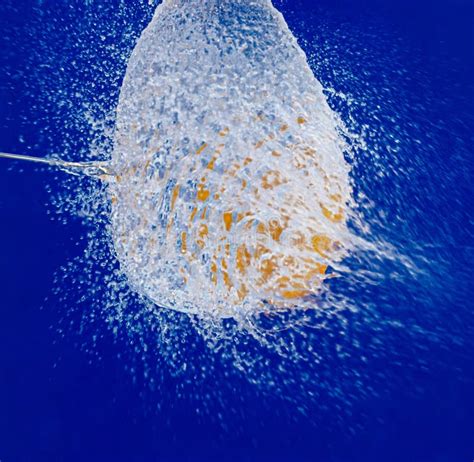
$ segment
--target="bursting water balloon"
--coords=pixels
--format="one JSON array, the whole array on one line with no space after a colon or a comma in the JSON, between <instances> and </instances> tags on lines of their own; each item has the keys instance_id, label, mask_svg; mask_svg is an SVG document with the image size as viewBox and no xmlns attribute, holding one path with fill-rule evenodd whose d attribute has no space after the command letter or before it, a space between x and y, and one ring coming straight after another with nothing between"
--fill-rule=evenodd
<instances>
[{"instance_id":1,"label":"bursting water balloon","mask_svg":"<svg viewBox=\"0 0 474 462\"><path fill-rule=\"evenodd\" d=\"M463 231L462 192L456 192L455 154L449 162L446 153L461 139L457 127L441 121L438 114L457 116L459 110L445 111L443 85L433 84L437 68L419 73L416 62L407 58L406 49L378 28L368 31L336 17L325 16L323 6L303 20L296 4L286 8L292 28L304 37L305 55L283 18L269 0L166 0L156 9L152 3L94 3L85 8L85 22L66 29L70 47L63 46L54 31L64 22L45 22L43 14L27 33L31 41L43 36L43 53L34 57L24 78L31 107L28 122L48 108L38 145L24 145L24 155L42 149L62 154L36 158L0 153L0 157L39 162L73 174L53 176L48 197L54 219L73 224L80 253L56 272L52 304L58 335L98 358L113 352L103 345L111 334L119 360L136 382L157 391L152 403L192 397L201 416L219 416L249 410L256 401L233 401L249 393L274 398L292 404L288 422L300 411L321 427L356 430L350 423L366 404L398 397L399 390L416 390L420 372L438 362L457 375L460 362L450 361L467 345L467 302L467 286L469 265L460 257L451 257L464 245L448 227L455 224ZM174 389L169 393L168 377L173 377ZM65 56L75 62L63 68ZM467 148L458 159L469 159ZM128 17L140 10L140 18Z\"/></svg>"},{"instance_id":2,"label":"bursting water balloon","mask_svg":"<svg viewBox=\"0 0 474 462\"><path fill-rule=\"evenodd\" d=\"M109 185L112 208L110 228L117 258L133 289L160 306L187 312L225 317L261 311L315 306L315 299L326 279L350 250L351 235L347 225L351 196L349 164L344 160L343 145L336 128L336 120L323 95L322 87L313 74L302 51L281 15L268 0L206 1L167 0L156 9L154 18L143 33L129 61L117 111L115 145L110 166L115 175Z\"/></svg>"}]
</instances>

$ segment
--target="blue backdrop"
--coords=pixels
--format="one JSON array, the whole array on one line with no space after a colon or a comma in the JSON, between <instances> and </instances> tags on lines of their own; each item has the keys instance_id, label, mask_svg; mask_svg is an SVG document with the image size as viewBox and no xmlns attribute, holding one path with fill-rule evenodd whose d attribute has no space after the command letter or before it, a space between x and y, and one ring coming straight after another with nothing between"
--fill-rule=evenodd
<instances>
[{"instance_id":1,"label":"blue backdrop","mask_svg":"<svg viewBox=\"0 0 474 462\"><path fill-rule=\"evenodd\" d=\"M400 135L406 156L399 167L410 173L405 180L388 177L373 184L370 198L391 217L393 191L405 190L406 219L412 234L433 243L434 271L441 296L423 304L419 311L407 309L409 320L446 334L424 348L420 362L425 365L403 381L403 368L394 362L373 364L373 375L402 385L389 387L389 391L353 404L351 415L312 407L309 413L298 415L293 405L271 395L262 395L243 379L218 392L218 401L206 401L206 412L198 412L205 385L212 396L212 382L187 386L178 400L179 378L165 372L154 390L133 378L124 366L126 341L116 341L106 328L92 347L84 347L91 333L59 332L67 308L52 292L55 271L82 251L85 228L79 220L51 220L50 191L60 187L62 176L2 161L0 170L0 461L233 461L470 461L474 459L474 297L472 282L473 235L474 3L470 0L320 0L275 1L308 54L323 51L331 66L315 66L319 78L326 84L368 103L358 111L359 121L369 120L378 110L388 134ZM120 72L124 65L103 48L103 44L125 46L125 36L135 36L149 20L152 10L146 3L97 0L52 1L2 0L0 7L0 151L39 154L55 152L83 152L94 135L81 132L82 122L74 120L85 97L93 101L106 91L109 105L117 98L119 76L106 77L109 59ZM388 304L401 316L410 296L394 292ZM385 233L403 234L403 226L395 226ZM404 338L391 343L403 353ZM314 39L331 42L327 48L314 44ZM67 88L64 98L50 97ZM343 77L344 71L349 69L354 78ZM338 381L336 362L333 379Z\"/></svg>"}]
</instances>

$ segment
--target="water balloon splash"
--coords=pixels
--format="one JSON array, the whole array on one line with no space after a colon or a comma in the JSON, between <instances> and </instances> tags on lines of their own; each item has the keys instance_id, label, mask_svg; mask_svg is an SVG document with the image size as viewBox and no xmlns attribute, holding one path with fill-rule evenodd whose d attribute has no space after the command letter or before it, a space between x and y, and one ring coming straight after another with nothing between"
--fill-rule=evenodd
<instances>
[{"instance_id":1,"label":"water balloon splash","mask_svg":"<svg viewBox=\"0 0 474 462\"><path fill-rule=\"evenodd\" d=\"M413 390L420 370L426 371L448 351L451 365L454 341L463 347L462 305L453 308L452 298L465 292L468 264L453 257L447 244L455 234L442 226L461 198L451 174L457 167L438 154L457 145L460 133L440 121L448 113L425 85L440 73L437 61L431 73L420 70L406 49L379 24L370 29L329 17L322 6L305 18L286 7L288 22L295 25L320 86L308 66L306 58L281 16L268 1L164 1L139 40L155 9L141 2L94 4L70 20L74 27L62 27L74 9L67 7L53 22L38 14L36 27L25 32L35 44L41 37L43 53L33 58L23 77L28 83L32 119L47 108L45 134L64 158L103 162L64 162L53 156L40 162L74 174L51 187L53 209L61 221L81 219L84 253L58 271L56 284L58 331L65 341L74 338L97 359L102 350L99 342L111 332L119 344L120 359L135 379L157 386L163 373L176 377L176 397L195 396L201 411L220 401L227 411L226 393L240 396L245 383L290 401L326 426L378 394L387 402L387 390ZM405 83L417 80L416 97ZM438 90L449 87L441 77ZM462 213L455 228L463 230Z\"/></svg>"},{"instance_id":2,"label":"water balloon splash","mask_svg":"<svg viewBox=\"0 0 474 462\"><path fill-rule=\"evenodd\" d=\"M345 161L334 117L323 96L321 87L310 70L305 57L282 17L267 0L258 1L192 2L168 1L159 6L154 18L141 37L129 62L117 111L116 142L111 164L118 175L110 187L112 206L112 229L117 256L133 287L159 305L193 313L213 313L222 317L265 309L315 306L312 296L318 292L329 267L343 259L350 238L346 223L350 200L349 167Z\"/></svg>"},{"instance_id":3,"label":"water balloon splash","mask_svg":"<svg viewBox=\"0 0 474 462\"><path fill-rule=\"evenodd\" d=\"M268 0L250 1L182 1L168 0L158 7L153 19L142 35L129 61L117 109L115 144L111 161L98 163L77 163L51 159L35 159L68 172L100 177L107 182L112 209L109 229L117 258L133 289L160 306L190 313L223 317L238 317L265 311L315 307L328 273L334 278L338 266L350 250L354 239L347 225L352 200L349 176L350 168L344 157L344 144L338 133L335 116L330 109L302 51L281 15Z\"/></svg>"},{"instance_id":4,"label":"water balloon splash","mask_svg":"<svg viewBox=\"0 0 474 462\"><path fill-rule=\"evenodd\" d=\"M92 143L87 162L71 163L51 157L40 162L76 174L67 180L64 193L54 205L86 223L85 253L59 271L56 286L61 308L61 336L76 337L96 356L100 348L97 344L110 328L115 338L124 340L123 349L132 348L138 360L123 361L136 379L140 369L147 381L157 383L164 369L179 377L179 384L195 394L197 380L221 381L201 401L208 402L233 383L229 373L307 409L315 403L338 403L338 416L353 403L397 383L398 378L409 377L405 364L416 364L423 328L418 321L421 310L408 317L411 299L425 297L417 267L401 253L396 240L383 243L383 231L392 229L366 197L378 173L391 174L391 157L379 158L377 148L387 144L383 128L374 122L366 139L355 131L349 133L325 100L336 98L316 80L300 47L281 16L268 1L163 2L128 58L131 44L127 42L113 74L103 71L107 96L122 87L118 103L112 96L100 113L115 112L111 122L101 119L91 128L114 127L113 135L105 130L104 145ZM404 369L388 377L384 367L391 361ZM396 205L406 188L391 190ZM370 373L368 364L383 365L379 374ZM397 347L402 343L407 354L401 359ZM313 67L329 66L322 57ZM72 131L81 135L89 133L88 127ZM352 75L348 78L351 88L358 83ZM406 199L394 211L406 210ZM378 93L372 105L384 102ZM400 295L393 304L388 293ZM86 108L97 95L88 95ZM88 111L83 117L96 121ZM72 147L64 153L72 159Z\"/></svg>"}]
</instances>

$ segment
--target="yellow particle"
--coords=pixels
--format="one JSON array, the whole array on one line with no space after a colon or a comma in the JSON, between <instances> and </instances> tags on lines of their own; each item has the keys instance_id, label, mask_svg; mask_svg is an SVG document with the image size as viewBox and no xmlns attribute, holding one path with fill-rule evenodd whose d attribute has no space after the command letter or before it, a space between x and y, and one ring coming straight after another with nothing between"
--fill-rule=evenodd
<instances>
[{"instance_id":1,"label":"yellow particle","mask_svg":"<svg viewBox=\"0 0 474 462\"><path fill-rule=\"evenodd\" d=\"M264 255L270 253L270 250L266 247L260 244L257 244L254 254L254 256L257 260L258 259Z\"/></svg>"},{"instance_id":2,"label":"yellow particle","mask_svg":"<svg viewBox=\"0 0 474 462\"><path fill-rule=\"evenodd\" d=\"M199 230L199 236L202 238L204 238L208 236L208 226L205 224L201 224Z\"/></svg>"},{"instance_id":3,"label":"yellow particle","mask_svg":"<svg viewBox=\"0 0 474 462\"><path fill-rule=\"evenodd\" d=\"M278 267L277 262L276 264L276 260L274 257L269 259L263 260L259 268L262 275L261 279L263 283L267 282L271 277L275 271Z\"/></svg>"},{"instance_id":4,"label":"yellow particle","mask_svg":"<svg viewBox=\"0 0 474 462\"><path fill-rule=\"evenodd\" d=\"M187 252L187 236L186 232L182 232L181 237L181 253L183 253L183 254Z\"/></svg>"},{"instance_id":5,"label":"yellow particle","mask_svg":"<svg viewBox=\"0 0 474 462\"><path fill-rule=\"evenodd\" d=\"M312 239L312 246L315 252L319 254L324 257L327 257L326 252L330 250L331 248L331 239L328 237L324 235L315 235Z\"/></svg>"},{"instance_id":6,"label":"yellow particle","mask_svg":"<svg viewBox=\"0 0 474 462\"><path fill-rule=\"evenodd\" d=\"M239 271L241 274L245 274L245 273L251 262L251 256L247 249L247 248L244 244L240 246L239 246L237 250L236 261L236 266Z\"/></svg>"},{"instance_id":7,"label":"yellow particle","mask_svg":"<svg viewBox=\"0 0 474 462\"><path fill-rule=\"evenodd\" d=\"M215 164L216 159L217 161L217 157L214 156L210 161L207 166L207 169L212 170L214 170Z\"/></svg>"},{"instance_id":8,"label":"yellow particle","mask_svg":"<svg viewBox=\"0 0 474 462\"><path fill-rule=\"evenodd\" d=\"M284 183L282 179L279 171L268 171L267 173L263 175L262 180L262 185L264 189L272 189Z\"/></svg>"},{"instance_id":9,"label":"yellow particle","mask_svg":"<svg viewBox=\"0 0 474 462\"><path fill-rule=\"evenodd\" d=\"M233 213L230 211L224 212L223 219L226 231L230 231L232 226L233 218Z\"/></svg>"},{"instance_id":10,"label":"yellow particle","mask_svg":"<svg viewBox=\"0 0 474 462\"><path fill-rule=\"evenodd\" d=\"M194 219L196 215L198 210L196 206L191 213L190 217L190 221L191 223Z\"/></svg>"},{"instance_id":11,"label":"yellow particle","mask_svg":"<svg viewBox=\"0 0 474 462\"><path fill-rule=\"evenodd\" d=\"M228 289L231 289L233 286L231 280L227 271L222 271L222 274L224 282Z\"/></svg>"},{"instance_id":12,"label":"yellow particle","mask_svg":"<svg viewBox=\"0 0 474 462\"><path fill-rule=\"evenodd\" d=\"M269 228L270 234L273 240L277 242L279 242L282 232L283 234L284 229L278 222L277 220L271 220L269 223Z\"/></svg>"},{"instance_id":13,"label":"yellow particle","mask_svg":"<svg viewBox=\"0 0 474 462\"><path fill-rule=\"evenodd\" d=\"M201 183L201 184L198 185L197 199L202 202L207 200L208 199L210 194L209 190L205 189L205 185Z\"/></svg>"},{"instance_id":14,"label":"yellow particle","mask_svg":"<svg viewBox=\"0 0 474 462\"><path fill-rule=\"evenodd\" d=\"M281 296L286 299L293 299L302 298L310 294L308 290L299 290L295 289L297 290L286 290L281 292Z\"/></svg>"},{"instance_id":15,"label":"yellow particle","mask_svg":"<svg viewBox=\"0 0 474 462\"><path fill-rule=\"evenodd\" d=\"M179 184L178 186L177 184L174 189L172 194L171 205L171 211L173 211L179 194L180 188Z\"/></svg>"},{"instance_id":16,"label":"yellow particle","mask_svg":"<svg viewBox=\"0 0 474 462\"><path fill-rule=\"evenodd\" d=\"M337 213L332 213L328 208L321 204L320 205L321 209L325 217L332 222L336 223L342 221L344 217L342 208L339 208L339 212Z\"/></svg>"},{"instance_id":17,"label":"yellow particle","mask_svg":"<svg viewBox=\"0 0 474 462\"><path fill-rule=\"evenodd\" d=\"M242 301L245 299L249 292L245 284L242 284L240 287L237 292L239 297L239 300Z\"/></svg>"},{"instance_id":18,"label":"yellow particle","mask_svg":"<svg viewBox=\"0 0 474 462\"><path fill-rule=\"evenodd\" d=\"M197 155L199 155L206 149L208 145L207 143L203 143L198 149L196 152Z\"/></svg>"},{"instance_id":19,"label":"yellow particle","mask_svg":"<svg viewBox=\"0 0 474 462\"><path fill-rule=\"evenodd\" d=\"M217 272L218 270L217 265L215 259L215 255L214 258L212 262L211 263L210 269L211 271L211 280L215 286L217 283Z\"/></svg>"}]
</instances>

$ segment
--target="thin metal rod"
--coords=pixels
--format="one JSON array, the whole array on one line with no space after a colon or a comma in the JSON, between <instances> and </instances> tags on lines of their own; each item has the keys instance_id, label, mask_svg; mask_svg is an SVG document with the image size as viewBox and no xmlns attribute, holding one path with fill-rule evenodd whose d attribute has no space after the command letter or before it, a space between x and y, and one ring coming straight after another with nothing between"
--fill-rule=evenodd
<instances>
[{"instance_id":1,"label":"thin metal rod","mask_svg":"<svg viewBox=\"0 0 474 462\"><path fill-rule=\"evenodd\" d=\"M71 162L58 159L36 157L25 155L0 152L0 158L4 158L8 159L38 163L58 168L68 173L75 175L84 175L93 177L108 176L113 174L108 167L106 162Z\"/></svg>"},{"instance_id":2,"label":"thin metal rod","mask_svg":"<svg viewBox=\"0 0 474 462\"><path fill-rule=\"evenodd\" d=\"M0 152L0 157L2 158L6 158L16 160L26 161L46 164L54 166L56 165L56 160L52 159L48 159L30 156L25 155L15 154Z\"/></svg>"}]
</instances>

